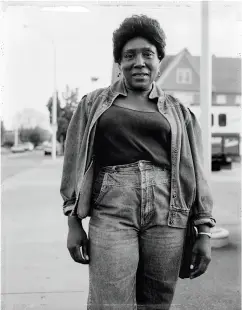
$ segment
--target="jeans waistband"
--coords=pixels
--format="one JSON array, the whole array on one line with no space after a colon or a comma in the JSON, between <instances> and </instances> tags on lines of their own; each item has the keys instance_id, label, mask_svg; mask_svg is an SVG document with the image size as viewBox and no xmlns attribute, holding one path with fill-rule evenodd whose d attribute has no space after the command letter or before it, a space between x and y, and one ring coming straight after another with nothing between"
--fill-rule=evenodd
<instances>
[{"instance_id":1,"label":"jeans waistband","mask_svg":"<svg viewBox=\"0 0 242 310\"><path fill-rule=\"evenodd\" d=\"M133 163L118 165L109 166L105 166L101 168L101 171L106 172L125 172L134 171L132 172L143 170L152 170L156 169L170 172L171 170L170 166L166 165L164 165L158 166L153 164L152 162L144 160L140 160L138 161Z\"/></svg>"}]
</instances>

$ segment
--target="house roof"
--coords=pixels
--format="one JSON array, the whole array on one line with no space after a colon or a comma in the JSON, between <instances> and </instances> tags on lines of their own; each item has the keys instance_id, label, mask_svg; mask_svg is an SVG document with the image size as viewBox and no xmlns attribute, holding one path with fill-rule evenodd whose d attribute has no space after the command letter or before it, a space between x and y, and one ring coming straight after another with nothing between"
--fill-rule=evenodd
<instances>
[{"instance_id":1,"label":"house roof","mask_svg":"<svg viewBox=\"0 0 242 310\"><path fill-rule=\"evenodd\" d=\"M174 55L166 55L164 59L161 61L160 70L161 73L164 72L169 65L174 59L176 56Z\"/></svg>"},{"instance_id":2,"label":"house roof","mask_svg":"<svg viewBox=\"0 0 242 310\"><path fill-rule=\"evenodd\" d=\"M214 88L217 93L241 93L241 59L239 58L217 57L213 55L212 60L212 83ZM192 56L187 49L183 49L179 54L175 55L168 55L162 60L160 68L161 76L160 78L162 79L162 71L166 75L170 68L173 67L173 63L177 60L178 56L185 53L187 57L194 69L199 75L200 69L200 56Z\"/></svg>"},{"instance_id":3,"label":"house roof","mask_svg":"<svg viewBox=\"0 0 242 310\"><path fill-rule=\"evenodd\" d=\"M227 93L241 93L241 60L238 58L221 58L213 57L213 79L215 83L216 81L216 88L217 92L223 92L225 88L226 92Z\"/></svg>"}]
</instances>

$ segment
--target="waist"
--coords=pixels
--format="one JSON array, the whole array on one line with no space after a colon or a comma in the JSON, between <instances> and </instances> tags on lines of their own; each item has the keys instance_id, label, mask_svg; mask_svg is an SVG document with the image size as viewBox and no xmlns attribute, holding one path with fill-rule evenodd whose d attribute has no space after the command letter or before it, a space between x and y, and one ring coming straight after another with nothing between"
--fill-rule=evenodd
<instances>
[{"instance_id":1,"label":"waist","mask_svg":"<svg viewBox=\"0 0 242 310\"><path fill-rule=\"evenodd\" d=\"M152 162L145 160L140 160L133 163L119 165L105 166L104 166L100 169L104 172L113 172L111 171L124 172L132 171L136 172L142 170L152 170L156 169L170 172L171 170L170 166L164 164L159 166L152 163Z\"/></svg>"},{"instance_id":2,"label":"waist","mask_svg":"<svg viewBox=\"0 0 242 310\"><path fill-rule=\"evenodd\" d=\"M159 184L170 183L171 175L169 167L165 166L157 166L150 162L145 160L141 160L136 162L128 164L102 167L97 174L96 181L102 183L104 179L106 186L120 186L124 188L141 188L144 186L153 186Z\"/></svg>"}]
</instances>

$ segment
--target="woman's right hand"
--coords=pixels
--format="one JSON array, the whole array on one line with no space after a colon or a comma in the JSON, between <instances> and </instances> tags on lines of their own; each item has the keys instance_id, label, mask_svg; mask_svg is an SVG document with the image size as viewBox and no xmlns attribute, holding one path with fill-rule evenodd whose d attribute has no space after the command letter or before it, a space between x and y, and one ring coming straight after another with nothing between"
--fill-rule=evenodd
<instances>
[{"instance_id":1,"label":"woman's right hand","mask_svg":"<svg viewBox=\"0 0 242 310\"><path fill-rule=\"evenodd\" d=\"M71 256L75 262L83 264L88 264L89 262L88 249L88 240L87 235L83 228L81 220L76 217L70 216L68 216L68 223L69 229L67 241L67 247Z\"/></svg>"}]
</instances>

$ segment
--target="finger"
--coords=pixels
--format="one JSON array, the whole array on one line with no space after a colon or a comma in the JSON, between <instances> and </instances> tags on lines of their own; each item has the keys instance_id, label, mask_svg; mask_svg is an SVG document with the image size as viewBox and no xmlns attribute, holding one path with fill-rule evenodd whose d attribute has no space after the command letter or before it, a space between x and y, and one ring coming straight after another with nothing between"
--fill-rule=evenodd
<instances>
[{"instance_id":1,"label":"finger","mask_svg":"<svg viewBox=\"0 0 242 310\"><path fill-rule=\"evenodd\" d=\"M78 263L85 264L86 264L86 261L84 259L80 250L80 248L81 247L78 246L74 247L70 249L69 250L71 256L74 261Z\"/></svg>"},{"instance_id":2,"label":"finger","mask_svg":"<svg viewBox=\"0 0 242 310\"><path fill-rule=\"evenodd\" d=\"M196 269L191 273L191 277L190 278L192 279L197 277L203 274L207 269L209 262L209 261L205 256L201 256L200 259L200 261Z\"/></svg>"},{"instance_id":3,"label":"finger","mask_svg":"<svg viewBox=\"0 0 242 310\"><path fill-rule=\"evenodd\" d=\"M88 240L85 240L83 243L82 249L82 253L84 260L88 261L87 262L89 261L88 248Z\"/></svg>"},{"instance_id":4,"label":"finger","mask_svg":"<svg viewBox=\"0 0 242 310\"><path fill-rule=\"evenodd\" d=\"M191 272L194 270L196 262L197 256L195 253L192 253L191 263L190 264L190 268Z\"/></svg>"},{"instance_id":5,"label":"finger","mask_svg":"<svg viewBox=\"0 0 242 310\"><path fill-rule=\"evenodd\" d=\"M88 261L84 258L83 253L82 246L81 248L77 246L76 249L75 253L76 261L82 264L88 264Z\"/></svg>"}]
</instances>

